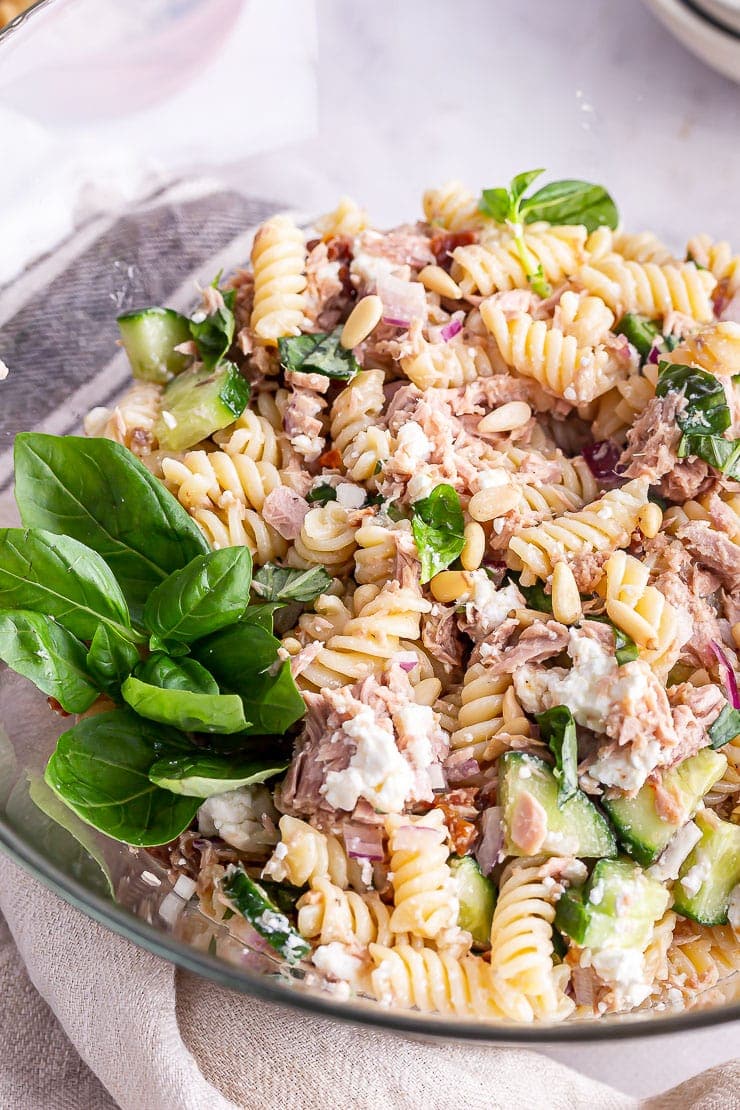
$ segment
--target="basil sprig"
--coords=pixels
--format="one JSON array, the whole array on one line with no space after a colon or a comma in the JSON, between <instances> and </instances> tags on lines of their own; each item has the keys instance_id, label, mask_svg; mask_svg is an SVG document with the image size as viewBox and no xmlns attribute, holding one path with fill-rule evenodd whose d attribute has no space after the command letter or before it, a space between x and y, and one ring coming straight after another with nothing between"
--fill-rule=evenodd
<instances>
[{"instance_id":1,"label":"basil sprig","mask_svg":"<svg viewBox=\"0 0 740 1110\"><path fill-rule=\"evenodd\" d=\"M421 563L421 584L426 583L435 575L449 566L460 554L464 546L464 517L458 494L450 484L439 484L427 497L415 502L412 507L412 530Z\"/></svg>"},{"instance_id":2,"label":"basil sprig","mask_svg":"<svg viewBox=\"0 0 740 1110\"><path fill-rule=\"evenodd\" d=\"M341 327L330 333L316 333L278 339L278 353L280 363L284 370L320 374L332 378L343 380L350 380L359 372L360 366L351 350L343 347L340 341Z\"/></svg>"},{"instance_id":3,"label":"basil sprig","mask_svg":"<svg viewBox=\"0 0 740 1110\"><path fill-rule=\"evenodd\" d=\"M677 424L682 433L677 452L679 457L696 456L731 478L740 478L740 440L728 440L723 434L731 425L732 419L724 388L721 382L711 374L696 367L660 361L656 395L662 397L673 391L682 392L686 399L686 407L676 417Z\"/></svg>"},{"instance_id":4,"label":"basil sprig","mask_svg":"<svg viewBox=\"0 0 740 1110\"><path fill-rule=\"evenodd\" d=\"M542 739L546 741L555 758L555 766L554 773L559 785L557 803L560 808L578 792L578 780L577 765L578 759L576 726L571 710L562 704L536 716Z\"/></svg>"},{"instance_id":5,"label":"basil sprig","mask_svg":"<svg viewBox=\"0 0 740 1110\"><path fill-rule=\"evenodd\" d=\"M546 297L551 291L540 264L534 257L524 241L522 225L538 221L546 221L552 224L582 224L591 232L604 225L614 229L618 223L618 211L609 193L601 186L578 180L569 179L551 182L529 196L525 195L531 183L543 173L542 168L515 175L508 186L484 190L479 203L479 210L500 223L507 223L512 231L516 248L532 288L539 296Z\"/></svg>"},{"instance_id":6,"label":"basil sprig","mask_svg":"<svg viewBox=\"0 0 740 1110\"><path fill-rule=\"evenodd\" d=\"M0 530L0 657L70 712L84 712L102 691L127 708L83 722L61 736L46 778L61 799L97 829L132 844L156 844L173 839L191 820L198 803L175 796L195 792L148 781L149 768L161 759L215 760L210 778L243 783L249 775L268 776L285 768L280 760L254 766L248 751L254 735L282 734L304 714L304 703L271 630L273 609L318 595L332 580L322 567L306 571L264 567L254 592L271 600L250 606L251 556L245 547L212 551L172 495L124 448L108 441L27 434L18 438L16 453L16 494L22 519L49 525ZM229 753L218 748L227 736Z\"/></svg>"},{"instance_id":7,"label":"basil sprig","mask_svg":"<svg viewBox=\"0 0 740 1110\"><path fill-rule=\"evenodd\" d=\"M189 321L190 332L196 344L201 361L209 370L213 370L227 353L233 341L235 326L234 310L236 290L221 291L223 306L219 306L216 311L201 318L196 318ZM212 288L218 289L219 274L212 283Z\"/></svg>"}]
</instances>

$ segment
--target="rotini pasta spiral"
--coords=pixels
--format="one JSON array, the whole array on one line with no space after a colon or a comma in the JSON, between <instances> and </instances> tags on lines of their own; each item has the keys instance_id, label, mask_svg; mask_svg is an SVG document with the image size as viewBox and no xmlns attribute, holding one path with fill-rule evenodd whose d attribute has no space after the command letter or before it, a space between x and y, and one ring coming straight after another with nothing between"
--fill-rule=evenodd
<instances>
[{"instance_id":1,"label":"rotini pasta spiral","mask_svg":"<svg viewBox=\"0 0 740 1110\"><path fill-rule=\"evenodd\" d=\"M474 226L481 218L475 196L459 181L451 181L441 187L425 191L423 198L423 210L427 222L434 226L438 226L450 231L457 231L463 228Z\"/></svg>"},{"instance_id":2,"label":"rotini pasta spiral","mask_svg":"<svg viewBox=\"0 0 740 1110\"><path fill-rule=\"evenodd\" d=\"M634 312L662 318L674 309L701 322L711 321L713 314L711 296L717 281L710 271L698 269L693 263L659 265L652 262L643 263L625 260L616 255L587 264L577 273L576 280L584 289L599 297L618 314Z\"/></svg>"},{"instance_id":3,"label":"rotini pasta spiral","mask_svg":"<svg viewBox=\"0 0 740 1110\"><path fill-rule=\"evenodd\" d=\"M615 320L613 313L600 297L583 296L567 289L562 295L553 316L553 325L567 335L573 336L576 340L579 348L595 348L607 338Z\"/></svg>"},{"instance_id":4,"label":"rotini pasta spiral","mask_svg":"<svg viewBox=\"0 0 740 1110\"><path fill-rule=\"evenodd\" d=\"M589 402L611 388L620 374L605 348L579 348L577 339L525 313L509 316L493 301L485 301L481 306L481 316L494 338L505 362L519 373L536 380L551 393L577 404Z\"/></svg>"},{"instance_id":5,"label":"rotini pasta spiral","mask_svg":"<svg viewBox=\"0 0 740 1110\"><path fill-rule=\"evenodd\" d=\"M735 375L740 373L740 325L730 321L713 323L696 331L682 341L671 354L671 362L697 366L716 375Z\"/></svg>"},{"instance_id":6,"label":"rotini pasta spiral","mask_svg":"<svg viewBox=\"0 0 740 1110\"><path fill-rule=\"evenodd\" d=\"M307 823L292 816L283 815L279 823L281 839L264 869L264 876L280 882L286 881L298 887L324 878L342 891L348 887L347 858L342 846L335 836L324 834Z\"/></svg>"},{"instance_id":7,"label":"rotini pasta spiral","mask_svg":"<svg viewBox=\"0 0 740 1110\"><path fill-rule=\"evenodd\" d=\"M360 235L369 225L367 212L348 196L342 196L336 208L316 222L316 228L324 241L339 237L354 237Z\"/></svg>"},{"instance_id":8,"label":"rotini pasta spiral","mask_svg":"<svg viewBox=\"0 0 740 1110\"><path fill-rule=\"evenodd\" d=\"M401 358L400 365L407 377L420 389L459 387L481 378L490 376L493 372L491 361L484 347L480 345L469 345L462 342L452 342L445 344L431 344L420 338L411 354Z\"/></svg>"},{"instance_id":9,"label":"rotini pasta spiral","mask_svg":"<svg viewBox=\"0 0 740 1110\"><path fill-rule=\"evenodd\" d=\"M279 337L297 335L305 324L305 297L306 281L305 272L306 250L303 233L286 216L275 216L262 225L255 236L251 257L254 275L254 297L250 326L258 341L274 346Z\"/></svg>"},{"instance_id":10,"label":"rotini pasta spiral","mask_svg":"<svg viewBox=\"0 0 740 1110\"><path fill-rule=\"evenodd\" d=\"M379 368L358 373L351 383L339 394L332 405L330 432L334 446L339 452L349 477L356 481L372 481L380 465L390 455L390 442L388 432L377 424L385 403L383 388L384 373Z\"/></svg>"},{"instance_id":11,"label":"rotini pasta spiral","mask_svg":"<svg viewBox=\"0 0 740 1110\"><path fill-rule=\"evenodd\" d=\"M447 863L449 852L447 844L447 831L441 810L432 810L428 815L418 818L390 814L386 819L386 828L389 838L394 907L390 920L390 928L393 933L403 933L427 939L434 939L457 924L458 903L452 891L451 873Z\"/></svg>"},{"instance_id":12,"label":"rotini pasta spiral","mask_svg":"<svg viewBox=\"0 0 740 1110\"><path fill-rule=\"evenodd\" d=\"M151 382L139 381L134 383L111 409L101 407L91 410L84 419L84 426L86 435L108 438L124 445L136 454L147 455L156 447L153 429L161 410L162 386Z\"/></svg>"},{"instance_id":13,"label":"rotini pasta spiral","mask_svg":"<svg viewBox=\"0 0 740 1110\"><path fill-rule=\"evenodd\" d=\"M246 408L241 416L231 425L213 436L214 441L229 455L243 455L257 462L268 463L276 468L281 463L281 454L275 428L268 418Z\"/></svg>"},{"instance_id":14,"label":"rotini pasta spiral","mask_svg":"<svg viewBox=\"0 0 740 1110\"><path fill-rule=\"evenodd\" d=\"M476 244L457 247L453 252L452 276L465 295L476 294L487 296L495 292L528 287L527 273L512 239L490 242L487 246ZM557 283L574 274L585 259L586 230L582 227L565 225L554 227L532 223L523 237L532 258L541 266L546 280L552 283Z\"/></svg>"},{"instance_id":15,"label":"rotini pasta spiral","mask_svg":"<svg viewBox=\"0 0 740 1110\"><path fill-rule=\"evenodd\" d=\"M297 923L301 935L320 944L340 943L363 948L374 942L384 945L392 944L393 938L389 925L390 912L377 893L359 894L351 890L344 890L332 883L328 877L322 876L311 879L311 889L298 900L297 907L298 914Z\"/></svg>"},{"instance_id":16,"label":"rotini pasta spiral","mask_svg":"<svg viewBox=\"0 0 740 1110\"><path fill-rule=\"evenodd\" d=\"M532 584L537 578L548 579L556 561L578 554L626 547L637 525L640 511L647 503L648 479L634 479L618 489L610 490L601 498L577 512L567 513L558 519L518 530L510 542L507 559L512 569L521 570L523 585Z\"/></svg>"},{"instance_id":17,"label":"rotini pasta spiral","mask_svg":"<svg viewBox=\"0 0 740 1110\"><path fill-rule=\"evenodd\" d=\"M380 589L370 585L360 588L366 592L357 604L355 616L343 626L342 631L330 637L312 661L302 672L298 680L300 686L310 689L337 688L383 670L391 658L401 650L402 640L415 641L419 639L421 614L429 611L432 605L421 596L419 591L392 583ZM290 643L286 642L287 651L292 649Z\"/></svg>"},{"instance_id":18,"label":"rotini pasta spiral","mask_svg":"<svg viewBox=\"0 0 740 1110\"><path fill-rule=\"evenodd\" d=\"M628 634L642 650L641 654L656 669L669 669L678 656L672 657L671 652L675 645L678 632L678 615L675 609L658 589L648 584L649 578L649 569L637 559L623 551L616 551L610 557L605 568L606 612L614 624Z\"/></svg>"},{"instance_id":19,"label":"rotini pasta spiral","mask_svg":"<svg viewBox=\"0 0 740 1110\"><path fill-rule=\"evenodd\" d=\"M348 511L339 502L330 502L325 505L312 507L304 519L300 534L288 556L289 565L301 568L308 568L312 566L323 566L333 574L341 573L349 567L355 547L355 534L358 526L351 523Z\"/></svg>"},{"instance_id":20,"label":"rotini pasta spiral","mask_svg":"<svg viewBox=\"0 0 740 1110\"><path fill-rule=\"evenodd\" d=\"M613 242L613 250L625 259L641 263L653 263L659 265L673 264L677 261L669 249L653 232L644 231L636 233L620 233L615 235Z\"/></svg>"},{"instance_id":21,"label":"rotini pasta spiral","mask_svg":"<svg viewBox=\"0 0 740 1110\"><path fill-rule=\"evenodd\" d=\"M517 862L508 865L502 873L497 903L494 912L491 931L491 969L497 976L524 996L538 1018L562 1019L572 1012L574 1005L565 993L568 975L567 968L553 968L552 924L555 914L552 881L548 884L543 881L552 875L551 866L537 860L525 863Z\"/></svg>"},{"instance_id":22,"label":"rotini pasta spiral","mask_svg":"<svg viewBox=\"0 0 740 1110\"><path fill-rule=\"evenodd\" d=\"M726 286L727 294L732 295L740 286L740 255L734 254L729 243L722 241L714 242L709 235L703 234L690 239L687 248L687 256L698 264L707 268L719 282Z\"/></svg>"}]
</instances>

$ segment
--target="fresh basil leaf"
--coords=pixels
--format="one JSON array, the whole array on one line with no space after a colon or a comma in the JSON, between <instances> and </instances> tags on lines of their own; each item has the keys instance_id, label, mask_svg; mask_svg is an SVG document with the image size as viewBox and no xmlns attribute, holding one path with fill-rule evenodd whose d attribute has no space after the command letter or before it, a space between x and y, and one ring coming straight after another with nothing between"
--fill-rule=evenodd
<instances>
[{"instance_id":1,"label":"fresh basil leaf","mask_svg":"<svg viewBox=\"0 0 740 1110\"><path fill-rule=\"evenodd\" d=\"M520 202L530 184L545 172L544 168L526 171L515 176L511 181L508 190L515 204Z\"/></svg>"},{"instance_id":2,"label":"fresh basil leaf","mask_svg":"<svg viewBox=\"0 0 740 1110\"><path fill-rule=\"evenodd\" d=\"M308 890L307 886L299 887L287 882L278 882L261 878L260 885L279 911L285 914L291 914L296 912L296 904L299 899Z\"/></svg>"},{"instance_id":3,"label":"fresh basil leaf","mask_svg":"<svg viewBox=\"0 0 740 1110\"><path fill-rule=\"evenodd\" d=\"M198 751L191 754L176 755L159 760L150 768L149 777L152 782L177 794L200 798L210 798L245 786L261 783L285 771L289 764L278 760L258 760L203 751Z\"/></svg>"},{"instance_id":4,"label":"fresh basil leaf","mask_svg":"<svg viewBox=\"0 0 740 1110\"><path fill-rule=\"evenodd\" d=\"M684 434L681 438L677 453L679 457L696 456L723 473L729 478L736 479L740 476L740 439L728 440L721 436L709 435Z\"/></svg>"},{"instance_id":5,"label":"fresh basil leaf","mask_svg":"<svg viewBox=\"0 0 740 1110\"><path fill-rule=\"evenodd\" d=\"M46 767L45 781L66 805L84 821L115 839L134 846L153 846L167 843L174 839L190 825L201 803L199 799L180 796L158 787L149 780L149 770L156 761L166 755L188 750L192 747L181 734L139 718L129 710L116 710L83 720L62 735Z\"/></svg>"},{"instance_id":6,"label":"fresh basil leaf","mask_svg":"<svg viewBox=\"0 0 740 1110\"><path fill-rule=\"evenodd\" d=\"M280 955L290 964L296 963L311 951L310 945L292 926L288 918L272 903L263 887L251 879L240 865L230 865L220 883L221 889L233 906L267 942Z\"/></svg>"},{"instance_id":7,"label":"fresh basil leaf","mask_svg":"<svg viewBox=\"0 0 740 1110\"><path fill-rule=\"evenodd\" d=\"M450 484L440 484L434 488L429 496L413 503L412 530L421 562L421 584L426 583L435 575L446 568L458 557L464 546L464 518L458 494Z\"/></svg>"},{"instance_id":8,"label":"fresh basil leaf","mask_svg":"<svg viewBox=\"0 0 740 1110\"><path fill-rule=\"evenodd\" d=\"M619 321L614 329L615 334L623 334L632 346L636 348L643 360L647 359L651 351L658 341L662 338L660 329L657 322L645 316L633 313L626 313Z\"/></svg>"},{"instance_id":9,"label":"fresh basil leaf","mask_svg":"<svg viewBox=\"0 0 740 1110\"><path fill-rule=\"evenodd\" d=\"M144 609L143 622L149 631L167 642L189 643L238 621L248 606L252 567L251 555L247 547L230 547L197 556L183 568L175 571L151 592Z\"/></svg>"},{"instance_id":10,"label":"fresh basil leaf","mask_svg":"<svg viewBox=\"0 0 740 1110\"><path fill-rule=\"evenodd\" d=\"M546 593L544 586L539 583L525 587L517 583L518 588L524 597L527 603L527 607L541 612L552 613L552 598L551 594Z\"/></svg>"},{"instance_id":11,"label":"fresh basil leaf","mask_svg":"<svg viewBox=\"0 0 740 1110\"><path fill-rule=\"evenodd\" d=\"M142 681L168 690L185 691L210 695L219 694L219 687L212 675L196 660L189 658L175 659L165 653L159 652L152 655L136 668L136 677Z\"/></svg>"},{"instance_id":12,"label":"fresh basil leaf","mask_svg":"<svg viewBox=\"0 0 740 1110\"><path fill-rule=\"evenodd\" d=\"M707 731L711 742L711 748L717 750L740 735L740 710L733 708L727 703L719 715Z\"/></svg>"},{"instance_id":13,"label":"fresh basil leaf","mask_svg":"<svg viewBox=\"0 0 740 1110\"><path fill-rule=\"evenodd\" d=\"M26 609L53 617L78 639L92 640L100 622L109 626L126 638L134 640L138 637L132 630L126 602L109 568L100 556L74 539L40 529L4 528L0 530L0 609Z\"/></svg>"},{"instance_id":14,"label":"fresh basil leaf","mask_svg":"<svg viewBox=\"0 0 740 1110\"><path fill-rule=\"evenodd\" d=\"M499 223L505 223L511 216L514 204L510 191L505 188L493 188L483 190L478 207L483 214L487 215Z\"/></svg>"},{"instance_id":15,"label":"fresh basil leaf","mask_svg":"<svg viewBox=\"0 0 740 1110\"><path fill-rule=\"evenodd\" d=\"M243 700L245 714L252 723L246 732L252 735L281 734L305 714L305 705L292 677L289 661L281 662L278 655L279 641L257 624L240 623L223 630L193 645L192 654L215 677L221 689L239 694Z\"/></svg>"},{"instance_id":16,"label":"fresh basil leaf","mask_svg":"<svg viewBox=\"0 0 740 1110\"><path fill-rule=\"evenodd\" d=\"M89 672L102 689L116 695L121 684L140 662L139 653L133 643L108 626L102 624L96 629L86 656L86 665Z\"/></svg>"},{"instance_id":17,"label":"fresh basil leaf","mask_svg":"<svg viewBox=\"0 0 740 1110\"><path fill-rule=\"evenodd\" d=\"M244 730L249 724L244 715L241 699L235 694L204 694L181 689L164 688L144 682L132 675L125 680L121 687L121 694L126 703L141 717L188 732L200 732L230 735Z\"/></svg>"},{"instance_id":18,"label":"fresh basil leaf","mask_svg":"<svg viewBox=\"0 0 740 1110\"><path fill-rule=\"evenodd\" d=\"M619 221L618 211L611 196L602 186L583 181L569 179L549 183L528 198L521 200L520 211L524 222L546 221L551 224L579 224L585 226L589 233L603 225L615 230Z\"/></svg>"},{"instance_id":19,"label":"fresh basil leaf","mask_svg":"<svg viewBox=\"0 0 740 1110\"><path fill-rule=\"evenodd\" d=\"M328 484L323 484L309 491L306 496L306 501L310 503L317 503L323 505L329 502L337 500L337 496L336 489L332 486Z\"/></svg>"},{"instance_id":20,"label":"fresh basil leaf","mask_svg":"<svg viewBox=\"0 0 740 1110\"><path fill-rule=\"evenodd\" d=\"M284 370L289 371L321 374L335 379L348 380L354 377L361 368L351 350L345 348L340 344L341 327L330 333L318 333L278 339L277 344L280 363Z\"/></svg>"},{"instance_id":21,"label":"fresh basil leaf","mask_svg":"<svg viewBox=\"0 0 740 1110\"><path fill-rule=\"evenodd\" d=\"M267 562L255 575L252 581L252 588L255 593L266 601L284 604L291 602L307 603L313 601L331 585L332 579L323 567L315 567L305 570L281 567Z\"/></svg>"},{"instance_id":22,"label":"fresh basil leaf","mask_svg":"<svg viewBox=\"0 0 740 1110\"><path fill-rule=\"evenodd\" d=\"M236 290L221 291L224 305L202 319L191 319L189 324L190 332L197 345L200 358L207 369L212 370L227 353L233 341L235 326L234 309ZM218 288L217 281L212 286Z\"/></svg>"},{"instance_id":23,"label":"fresh basil leaf","mask_svg":"<svg viewBox=\"0 0 740 1110\"><path fill-rule=\"evenodd\" d=\"M44 528L80 541L103 557L116 577L137 620L151 590L172 572L186 565L194 557L209 550L208 543L191 517L172 495L127 448L106 439L48 435L28 431L15 437L15 494L24 526Z\"/></svg>"},{"instance_id":24,"label":"fresh basil leaf","mask_svg":"<svg viewBox=\"0 0 740 1110\"><path fill-rule=\"evenodd\" d=\"M559 784L557 804L559 809L578 792L578 776L577 767L578 759L576 725L571 710L562 704L536 716L542 737L547 743L555 758L554 774Z\"/></svg>"},{"instance_id":25,"label":"fresh basil leaf","mask_svg":"<svg viewBox=\"0 0 740 1110\"><path fill-rule=\"evenodd\" d=\"M86 666L86 647L61 625L42 613L24 610L8 610L0 612L0 657L9 667L31 681L45 694L55 699L67 713L83 713L98 697L99 691Z\"/></svg>"},{"instance_id":26,"label":"fresh basil leaf","mask_svg":"<svg viewBox=\"0 0 740 1110\"><path fill-rule=\"evenodd\" d=\"M274 628L274 615L276 611L282 607L280 603L272 603L251 604L245 612L242 621L246 623L256 624L272 635Z\"/></svg>"},{"instance_id":27,"label":"fresh basil leaf","mask_svg":"<svg viewBox=\"0 0 740 1110\"><path fill-rule=\"evenodd\" d=\"M731 416L723 385L715 376L696 367L660 361L656 395L662 397L673 391L683 392L686 399L686 408L677 416L677 422L683 433L701 436L721 434L731 425Z\"/></svg>"}]
</instances>

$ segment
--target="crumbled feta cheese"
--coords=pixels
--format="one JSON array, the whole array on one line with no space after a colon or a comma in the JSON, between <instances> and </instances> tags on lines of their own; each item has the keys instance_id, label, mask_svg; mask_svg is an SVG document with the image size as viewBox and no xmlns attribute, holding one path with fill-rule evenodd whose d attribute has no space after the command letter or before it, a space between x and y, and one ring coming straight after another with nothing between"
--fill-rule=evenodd
<instances>
[{"instance_id":1,"label":"crumbled feta cheese","mask_svg":"<svg viewBox=\"0 0 740 1110\"><path fill-rule=\"evenodd\" d=\"M358 509L364 504L366 497L366 491L361 487L349 482L341 482L336 487L336 498L338 503L348 510Z\"/></svg>"},{"instance_id":2,"label":"crumbled feta cheese","mask_svg":"<svg viewBox=\"0 0 740 1110\"><path fill-rule=\"evenodd\" d=\"M318 969L328 976L335 979L350 982L357 980L363 972L363 963L362 959L351 953L347 946L337 941L332 941L315 949L312 955L312 962Z\"/></svg>"},{"instance_id":3,"label":"crumbled feta cheese","mask_svg":"<svg viewBox=\"0 0 740 1110\"><path fill-rule=\"evenodd\" d=\"M700 853L695 864L691 867L687 873L679 882L690 898L694 897L698 892L704 882L711 874L711 861L708 855L704 853Z\"/></svg>"},{"instance_id":4,"label":"crumbled feta cheese","mask_svg":"<svg viewBox=\"0 0 740 1110\"><path fill-rule=\"evenodd\" d=\"M651 985L645 981L644 957L639 948L606 947L597 949L583 949L580 961L582 967L592 966L597 975L614 989L615 1000L620 1008L629 1008L639 1005L650 993Z\"/></svg>"},{"instance_id":5,"label":"crumbled feta cheese","mask_svg":"<svg viewBox=\"0 0 740 1110\"><path fill-rule=\"evenodd\" d=\"M388 813L400 811L412 788L414 774L410 765L397 748L392 731L379 724L371 708L363 705L354 717L343 724L342 729L355 744L356 749L347 768L341 771L330 771L320 791L334 808L352 812L360 797L368 801L376 811Z\"/></svg>"},{"instance_id":6,"label":"crumbled feta cheese","mask_svg":"<svg viewBox=\"0 0 740 1110\"><path fill-rule=\"evenodd\" d=\"M374 287L380 277L393 275L408 278L410 274L409 266L399 265L382 256L371 254L363 251L360 244L361 240L355 240L353 259L350 264L350 275L356 285L362 285L369 289ZM365 232L366 237L371 233Z\"/></svg>"},{"instance_id":7,"label":"crumbled feta cheese","mask_svg":"<svg viewBox=\"0 0 740 1110\"><path fill-rule=\"evenodd\" d=\"M277 835L273 827L279 816L272 802L270 791L261 784L249 787L244 787L206 799L198 811L199 830L207 836L217 835L233 846L241 850L270 847L276 843Z\"/></svg>"},{"instance_id":8,"label":"crumbled feta cheese","mask_svg":"<svg viewBox=\"0 0 740 1110\"><path fill-rule=\"evenodd\" d=\"M701 838L701 831L694 822L690 821L678 830L656 862L646 871L649 876L661 882L676 880L681 865Z\"/></svg>"},{"instance_id":9,"label":"crumbled feta cheese","mask_svg":"<svg viewBox=\"0 0 740 1110\"><path fill-rule=\"evenodd\" d=\"M601 879L594 884L593 884L588 897L589 902L595 905L599 905L603 899L605 889L605 885L603 879Z\"/></svg>"},{"instance_id":10,"label":"crumbled feta cheese","mask_svg":"<svg viewBox=\"0 0 740 1110\"><path fill-rule=\"evenodd\" d=\"M616 752L612 751L596 760L589 771L591 777L604 785L616 787L624 793L633 794L643 785L648 776L659 764L666 751L658 740L653 739L637 747L630 745L625 745Z\"/></svg>"},{"instance_id":11,"label":"crumbled feta cheese","mask_svg":"<svg viewBox=\"0 0 740 1110\"><path fill-rule=\"evenodd\" d=\"M437 484L429 474L425 473L420 473L412 476L407 485L407 492L408 500L412 503L423 499L429 496Z\"/></svg>"},{"instance_id":12,"label":"crumbled feta cheese","mask_svg":"<svg viewBox=\"0 0 740 1110\"><path fill-rule=\"evenodd\" d=\"M417 771L426 771L435 758L430 738L437 729L433 709L429 706L409 704L402 707L395 715L398 730L405 738L404 754Z\"/></svg>"},{"instance_id":13,"label":"crumbled feta cheese","mask_svg":"<svg viewBox=\"0 0 740 1110\"><path fill-rule=\"evenodd\" d=\"M476 492L485 489L509 485L511 481L511 474L502 468L493 468L479 472L475 479L476 488Z\"/></svg>"},{"instance_id":14,"label":"crumbled feta cheese","mask_svg":"<svg viewBox=\"0 0 740 1110\"><path fill-rule=\"evenodd\" d=\"M514 674L515 691L519 700L526 712L534 714L558 705L566 705L571 711L577 723L598 732L604 732L612 701L609 680L616 674L617 664L613 654L605 650L598 641L573 628L570 633L568 651L574 663L569 671L556 667L542 671L526 665Z\"/></svg>"},{"instance_id":15,"label":"crumbled feta cheese","mask_svg":"<svg viewBox=\"0 0 740 1110\"><path fill-rule=\"evenodd\" d=\"M409 420L399 430L396 439L396 446L393 457L394 463L397 468L410 474L414 474L420 465L426 462L433 451L434 445L425 434L419 424Z\"/></svg>"},{"instance_id":16,"label":"crumbled feta cheese","mask_svg":"<svg viewBox=\"0 0 740 1110\"><path fill-rule=\"evenodd\" d=\"M488 633L499 627L512 611L526 606L526 602L515 583L510 583L506 586L498 589L483 569L468 573L472 584L472 590L465 596L470 599L465 602L466 617L469 623L480 625Z\"/></svg>"}]
</instances>

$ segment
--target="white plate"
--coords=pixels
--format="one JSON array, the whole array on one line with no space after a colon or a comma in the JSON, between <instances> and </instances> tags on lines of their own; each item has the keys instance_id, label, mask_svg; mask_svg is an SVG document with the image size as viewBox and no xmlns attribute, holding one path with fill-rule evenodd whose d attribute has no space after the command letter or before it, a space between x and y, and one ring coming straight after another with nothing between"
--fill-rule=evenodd
<instances>
[{"instance_id":1,"label":"white plate","mask_svg":"<svg viewBox=\"0 0 740 1110\"><path fill-rule=\"evenodd\" d=\"M645 0L646 4L661 21L687 49L717 71L740 84L740 36L730 31L723 31L703 17L681 0ZM715 4L717 8L724 5Z\"/></svg>"}]
</instances>

